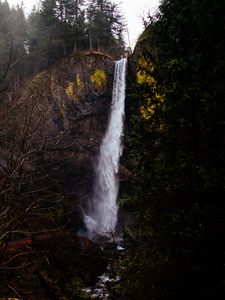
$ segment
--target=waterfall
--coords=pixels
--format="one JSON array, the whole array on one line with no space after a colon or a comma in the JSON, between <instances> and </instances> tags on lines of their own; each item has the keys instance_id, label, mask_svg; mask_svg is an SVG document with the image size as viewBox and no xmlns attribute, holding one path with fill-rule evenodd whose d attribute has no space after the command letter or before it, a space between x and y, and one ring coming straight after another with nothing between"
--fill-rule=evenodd
<instances>
[{"instance_id":1,"label":"waterfall","mask_svg":"<svg viewBox=\"0 0 225 300\"><path fill-rule=\"evenodd\" d=\"M116 62L115 67L113 89L111 113L107 130L100 147L100 151L95 170L96 174L96 178L94 186L93 196L90 200L90 203L88 211L84 218L84 220L90 236L95 235L106 235L115 231L117 220L118 207L117 203L118 189L119 185L118 180L119 162L123 147L123 125L125 106L125 99L126 71L127 59L124 58Z\"/></svg>"}]
</instances>

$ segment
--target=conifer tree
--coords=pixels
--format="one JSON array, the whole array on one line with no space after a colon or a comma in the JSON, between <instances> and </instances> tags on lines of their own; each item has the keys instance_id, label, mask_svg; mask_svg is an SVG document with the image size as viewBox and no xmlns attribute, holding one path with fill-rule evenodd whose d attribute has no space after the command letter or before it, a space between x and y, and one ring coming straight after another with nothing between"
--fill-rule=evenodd
<instances>
[{"instance_id":1,"label":"conifer tree","mask_svg":"<svg viewBox=\"0 0 225 300\"><path fill-rule=\"evenodd\" d=\"M89 40L90 48L94 48L99 51L105 50L108 51L113 51L120 52L124 47L124 42L122 34L124 27L124 23L122 15L119 12L118 4L114 4L107 0L90 0L87 10L88 27L89 35Z\"/></svg>"},{"instance_id":2,"label":"conifer tree","mask_svg":"<svg viewBox=\"0 0 225 300\"><path fill-rule=\"evenodd\" d=\"M7 1L4 2L0 1L0 68L4 70L4 66L8 61L11 55L11 74L15 75L14 77L18 79L23 77L25 72L24 64L27 57L26 43L27 39L26 24L25 16L24 15L23 6L10 7Z\"/></svg>"}]
</instances>

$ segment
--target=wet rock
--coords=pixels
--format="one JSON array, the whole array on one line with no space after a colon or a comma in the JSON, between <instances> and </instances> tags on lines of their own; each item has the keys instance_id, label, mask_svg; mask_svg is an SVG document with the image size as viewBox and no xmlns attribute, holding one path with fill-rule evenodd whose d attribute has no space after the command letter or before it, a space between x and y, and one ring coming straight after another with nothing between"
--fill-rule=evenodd
<instances>
[{"instance_id":1,"label":"wet rock","mask_svg":"<svg viewBox=\"0 0 225 300\"><path fill-rule=\"evenodd\" d=\"M42 150L38 160L38 167L53 180L56 185L66 193L71 195L83 205L91 192L94 175L94 167L95 158L98 153L100 143L107 127L109 113L111 104L111 100L114 66L114 61L107 55L96 53L84 53L77 55L73 55L63 60L55 65L49 70L43 72L36 76L27 86L20 101L24 105L25 113L34 110L35 118L32 119L32 126L37 129L33 140L34 144L41 145Z\"/></svg>"}]
</instances>

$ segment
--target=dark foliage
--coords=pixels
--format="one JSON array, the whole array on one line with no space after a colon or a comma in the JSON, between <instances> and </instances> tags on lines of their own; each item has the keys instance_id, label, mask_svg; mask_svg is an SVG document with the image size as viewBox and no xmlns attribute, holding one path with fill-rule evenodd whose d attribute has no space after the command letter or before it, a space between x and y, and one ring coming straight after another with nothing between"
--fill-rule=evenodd
<instances>
[{"instance_id":1,"label":"dark foliage","mask_svg":"<svg viewBox=\"0 0 225 300\"><path fill-rule=\"evenodd\" d=\"M225 77L225 41L224 37L225 19L223 12L225 8L225 1L184 1L168 0L162 2L159 12L148 26L140 38L136 48L134 57L136 66L137 80L129 84L127 104L132 107L128 143L130 147L130 156L135 162L132 194L125 202L137 217L137 227L135 231L135 242L130 241L132 249L125 262L124 280L121 289L123 297L129 299L224 299L225 293L224 277L225 249L224 245L225 211L224 199L225 195L224 172L225 146L224 142L225 130L225 101L224 97Z\"/></svg>"},{"instance_id":2,"label":"dark foliage","mask_svg":"<svg viewBox=\"0 0 225 300\"><path fill-rule=\"evenodd\" d=\"M107 52L118 58L124 51L125 46L123 37L124 25L124 21L120 11L119 5L113 3L108 0L101 1L69 0L42 0L38 8L34 7L30 14L26 18L24 12L23 4L11 8L7 1L0 1L0 71L4 68L8 61L12 49L12 56L10 70L13 85L21 86L24 80L51 66L56 62L69 54L84 51L98 51Z\"/></svg>"}]
</instances>

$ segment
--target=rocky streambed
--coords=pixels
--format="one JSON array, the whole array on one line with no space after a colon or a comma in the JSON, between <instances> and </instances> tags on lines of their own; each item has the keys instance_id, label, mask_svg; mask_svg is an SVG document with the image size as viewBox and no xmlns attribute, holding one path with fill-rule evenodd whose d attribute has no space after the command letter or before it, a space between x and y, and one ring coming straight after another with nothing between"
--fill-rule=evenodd
<instances>
[{"instance_id":1,"label":"rocky streambed","mask_svg":"<svg viewBox=\"0 0 225 300\"><path fill-rule=\"evenodd\" d=\"M92 286L86 288L82 288L82 291L88 298L93 299L99 299L103 300L112 299L112 293L115 287L120 281L120 277L117 273L113 266L116 259L124 254L125 248L121 247L123 246L109 244L101 247L102 251L103 251L103 255L107 255L112 257L109 257L109 262L106 269L104 273L97 277L97 279L96 283Z\"/></svg>"}]
</instances>

